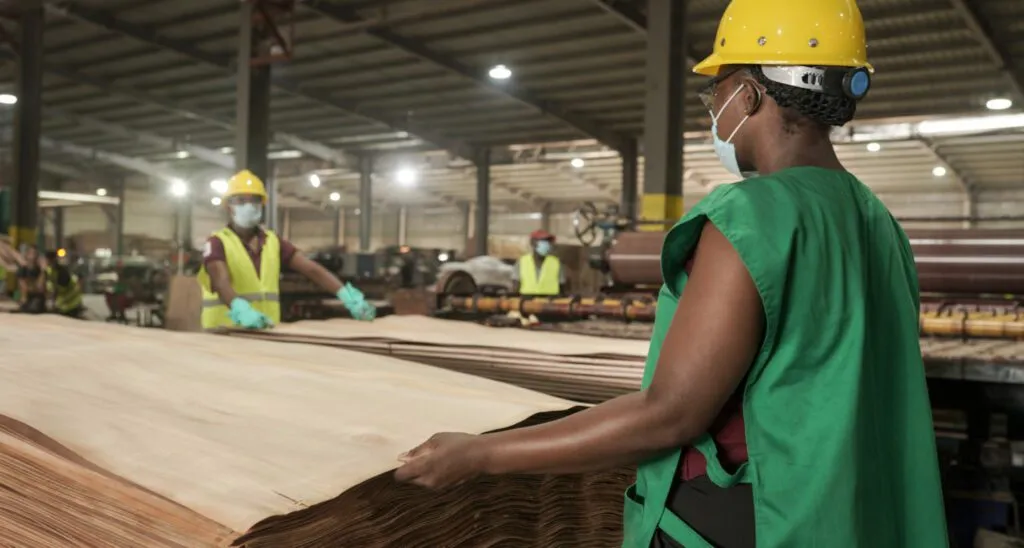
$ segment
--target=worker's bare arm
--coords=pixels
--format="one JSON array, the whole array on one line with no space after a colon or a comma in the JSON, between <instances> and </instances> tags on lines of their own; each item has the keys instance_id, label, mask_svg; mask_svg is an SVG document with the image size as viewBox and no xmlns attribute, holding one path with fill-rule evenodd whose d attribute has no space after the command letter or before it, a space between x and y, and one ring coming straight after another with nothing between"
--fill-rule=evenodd
<instances>
[{"instance_id":1,"label":"worker's bare arm","mask_svg":"<svg viewBox=\"0 0 1024 548\"><path fill-rule=\"evenodd\" d=\"M724 235L709 223L705 228L697 248L693 270L664 341L656 374L650 387L645 391L623 396L561 420L542 425L481 436L441 434L409 453L407 464L398 470L396 477L431 487L441 487L467 479L458 467L469 468L470 472L495 474L516 473L572 473L642 462L663 452L684 446L706 431L744 377L761 344L763 335L764 313L759 294L742 260Z\"/></svg>"},{"instance_id":2,"label":"worker's bare arm","mask_svg":"<svg viewBox=\"0 0 1024 548\"><path fill-rule=\"evenodd\" d=\"M326 291L332 294L337 294L344 284L337 277L322 266L306 257L300 253L294 253L289 264L292 269L302 274Z\"/></svg>"},{"instance_id":3,"label":"worker's bare arm","mask_svg":"<svg viewBox=\"0 0 1024 548\"><path fill-rule=\"evenodd\" d=\"M205 265L210 277L211 288L218 296L221 302L230 307L231 303L237 296L231 284L230 273L225 261L215 260L211 260Z\"/></svg>"}]
</instances>

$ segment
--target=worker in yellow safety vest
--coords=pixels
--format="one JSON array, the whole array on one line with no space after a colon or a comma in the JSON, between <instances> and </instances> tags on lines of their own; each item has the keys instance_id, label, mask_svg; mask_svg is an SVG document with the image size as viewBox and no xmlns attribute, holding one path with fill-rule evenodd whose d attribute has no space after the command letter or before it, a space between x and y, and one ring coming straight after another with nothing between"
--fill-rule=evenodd
<instances>
[{"instance_id":1,"label":"worker in yellow safety vest","mask_svg":"<svg viewBox=\"0 0 1024 548\"><path fill-rule=\"evenodd\" d=\"M52 305L52 309L58 313L65 316L75 318L81 317L84 311L82 293L78 278L64 265L60 264L58 252L54 251L47 251L45 255L45 281L46 293Z\"/></svg>"},{"instance_id":2,"label":"worker in yellow safety vest","mask_svg":"<svg viewBox=\"0 0 1024 548\"><path fill-rule=\"evenodd\" d=\"M526 296L556 296L562 293L566 282L565 277L560 260L551 253L556 237L544 230L536 230L530 234L531 252L521 257L517 262L513 271L513 292Z\"/></svg>"},{"instance_id":3,"label":"worker in yellow safety vest","mask_svg":"<svg viewBox=\"0 0 1024 548\"><path fill-rule=\"evenodd\" d=\"M366 301L362 293L302 254L288 241L278 237L273 231L260 227L263 206L267 203L267 195L263 181L249 170L242 170L229 180L223 196L223 206L230 215L228 226L214 233L207 241L203 251L204 261L198 277L203 293L201 323L204 330L233 327L265 329L281 322L279 283L282 264L302 274L325 290L337 296L356 319L369 321L375 318L376 309Z\"/></svg>"}]
</instances>

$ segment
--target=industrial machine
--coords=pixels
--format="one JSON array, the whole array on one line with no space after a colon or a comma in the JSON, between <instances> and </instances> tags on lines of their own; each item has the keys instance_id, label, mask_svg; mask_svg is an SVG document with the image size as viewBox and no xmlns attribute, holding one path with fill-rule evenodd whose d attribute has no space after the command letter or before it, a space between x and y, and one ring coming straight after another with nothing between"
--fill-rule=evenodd
<instances>
[{"instance_id":1,"label":"industrial machine","mask_svg":"<svg viewBox=\"0 0 1024 548\"><path fill-rule=\"evenodd\" d=\"M396 294L405 290L423 290L436 282L441 266L454 257L454 250L415 248L404 246L391 246L373 253L347 252L344 247L321 248L310 253L309 257L326 268L343 281L353 283L378 309L378 316L393 312L392 302ZM341 304L303 276L287 269L282 272L281 287L282 313L284 321L293 321L301 319L318 319L348 315Z\"/></svg>"}]
</instances>

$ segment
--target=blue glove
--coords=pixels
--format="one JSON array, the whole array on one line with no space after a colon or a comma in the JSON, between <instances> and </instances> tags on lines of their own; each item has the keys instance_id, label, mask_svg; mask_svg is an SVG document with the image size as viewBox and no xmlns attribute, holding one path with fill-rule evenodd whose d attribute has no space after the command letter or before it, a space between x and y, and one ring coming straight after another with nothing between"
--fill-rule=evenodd
<instances>
[{"instance_id":1,"label":"blue glove","mask_svg":"<svg viewBox=\"0 0 1024 548\"><path fill-rule=\"evenodd\" d=\"M271 321L267 316L256 310L252 306L248 301L237 296L231 303L230 312L230 316L233 323L238 326L249 329L263 329L271 326Z\"/></svg>"},{"instance_id":2,"label":"blue glove","mask_svg":"<svg viewBox=\"0 0 1024 548\"><path fill-rule=\"evenodd\" d=\"M376 315L376 308L365 300L364 294L350 284L346 283L336 294L337 298L343 303L355 319L363 321L372 321Z\"/></svg>"}]
</instances>

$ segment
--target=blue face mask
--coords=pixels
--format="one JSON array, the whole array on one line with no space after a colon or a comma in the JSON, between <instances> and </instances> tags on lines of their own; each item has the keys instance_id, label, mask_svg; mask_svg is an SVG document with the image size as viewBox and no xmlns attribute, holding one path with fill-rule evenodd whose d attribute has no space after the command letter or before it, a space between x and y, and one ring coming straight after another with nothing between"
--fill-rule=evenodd
<instances>
[{"instance_id":1,"label":"blue face mask","mask_svg":"<svg viewBox=\"0 0 1024 548\"><path fill-rule=\"evenodd\" d=\"M251 203L244 203L242 204L231 206L232 222L238 227L244 229L250 229L256 227L260 222L262 218L262 205Z\"/></svg>"},{"instance_id":2,"label":"blue face mask","mask_svg":"<svg viewBox=\"0 0 1024 548\"><path fill-rule=\"evenodd\" d=\"M739 177L748 178L757 174L755 173L743 172L740 167L735 146L732 141L736 134L749 118L750 116L746 115L737 126L726 140L722 140L719 135L718 126L718 121L721 116L746 85L746 83L738 88L726 102L718 114L711 113L713 123L712 128L712 133L715 151L724 167L732 174Z\"/></svg>"},{"instance_id":3,"label":"blue face mask","mask_svg":"<svg viewBox=\"0 0 1024 548\"><path fill-rule=\"evenodd\" d=\"M546 240L542 240L537 242L535 249L538 255L545 256L551 251L551 242Z\"/></svg>"}]
</instances>

